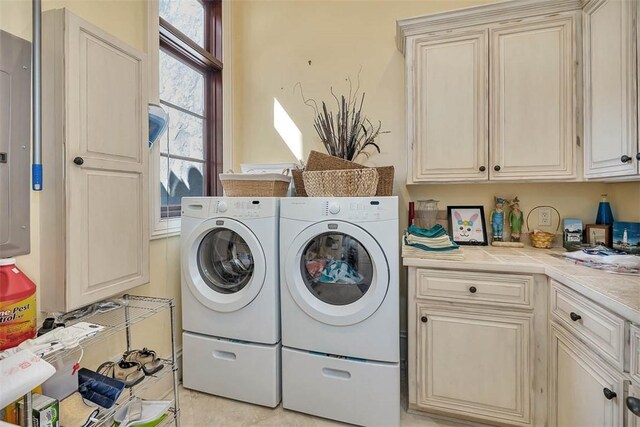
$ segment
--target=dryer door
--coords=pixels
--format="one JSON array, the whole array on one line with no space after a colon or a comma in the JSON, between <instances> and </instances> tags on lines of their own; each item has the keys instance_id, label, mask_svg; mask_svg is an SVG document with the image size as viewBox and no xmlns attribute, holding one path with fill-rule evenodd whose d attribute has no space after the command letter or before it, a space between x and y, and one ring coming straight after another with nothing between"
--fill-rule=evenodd
<instances>
[{"instance_id":1,"label":"dryer door","mask_svg":"<svg viewBox=\"0 0 640 427\"><path fill-rule=\"evenodd\" d=\"M259 293L264 283L266 271L266 263L263 249L255 235L243 223L227 218L214 218L205 221L186 237L182 250L182 264L184 280L192 294L204 305L216 311L229 312L238 310L250 303Z\"/></svg>"},{"instance_id":2,"label":"dryer door","mask_svg":"<svg viewBox=\"0 0 640 427\"><path fill-rule=\"evenodd\" d=\"M363 229L355 225L340 221L325 221L313 225L302 231L292 242L283 265L288 290L300 308L310 316L321 322L332 325L349 325L363 321L373 314L384 300L389 284L389 271L386 257L381 247L372 236Z\"/></svg>"}]
</instances>

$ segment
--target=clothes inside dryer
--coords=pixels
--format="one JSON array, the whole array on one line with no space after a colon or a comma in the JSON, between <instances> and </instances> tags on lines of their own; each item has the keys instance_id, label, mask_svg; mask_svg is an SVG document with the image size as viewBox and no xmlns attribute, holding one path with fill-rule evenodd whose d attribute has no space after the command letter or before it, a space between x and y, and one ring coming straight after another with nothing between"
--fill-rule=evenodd
<instances>
[{"instance_id":1,"label":"clothes inside dryer","mask_svg":"<svg viewBox=\"0 0 640 427\"><path fill-rule=\"evenodd\" d=\"M245 240L237 232L224 228L216 228L208 233L202 240L198 249L198 268L205 283L212 289L221 293L228 294L237 292L244 288L252 277L254 269L254 262L252 254Z\"/></svg>"},{"instance_id":2,"label":"clothes inside dryer","mask_svg":"<svg viewBox=\"0 0 640 427\"><path fill-rule=\"evenodd\" d=\"M326 303L334 305L345 305L353 303L362 297L370 288L373 276L373 265L369 254L362 244L355 238L346 234L337 232L330 232L318 235L309 242L302 253L301 262L301 272L305 285L314 296Z\"/></svg>"}]
</instances>

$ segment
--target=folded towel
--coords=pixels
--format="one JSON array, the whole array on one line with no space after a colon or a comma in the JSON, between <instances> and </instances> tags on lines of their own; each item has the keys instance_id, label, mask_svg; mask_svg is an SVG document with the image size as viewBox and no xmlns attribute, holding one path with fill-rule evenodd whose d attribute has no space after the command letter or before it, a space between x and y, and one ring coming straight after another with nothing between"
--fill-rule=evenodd
<instances>
[{"instance_id":1,"label":"folded towel","mask_svg":"<svg viewBox=\"0 0 640 427\"><path fill-rule=\"evenodd\" d=\"M457 250L441 251L426 251L418 248L403 244L402 251L402 258L409 258L432 259L437 260L456 261L460 261L464 259L463 249L459 248Z\"/></svg>"},{"instance_id":2,"label":"folded towel","mask_svg":"<svg viewBox=\"0 0 640 427\"><path fill-rule=\"evenodd\" d=\"M425 229L418 227L414 225L409 226L407 232L412 235L420 237L435 238L448 235L446 231L440 224L436 224L435 226L429 229Z\"/></svg>"},{"instance_id":3,"label":"folded towel","mask_svg":"<svg viewBox=\"0 0 640 427\"><path fill-rule=\"evenodd\" d=\"M446 248L457 247L457 245L450 240L449 236L445 235L437 238L432 238L420 237L407 233L405 237L407 244L412 245L420 244L432 248Z\"/></svg>"}]
</instances>

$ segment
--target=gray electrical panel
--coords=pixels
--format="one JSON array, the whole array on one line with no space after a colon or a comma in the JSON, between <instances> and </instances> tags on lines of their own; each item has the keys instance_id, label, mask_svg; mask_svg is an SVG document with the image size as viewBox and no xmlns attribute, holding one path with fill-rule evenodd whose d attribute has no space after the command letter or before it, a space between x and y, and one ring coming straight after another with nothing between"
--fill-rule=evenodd
<instances>
[{"instance_id":1,"label":"gray electrical panel","mask_svg":"<svg viewBox=\"0 0 640 427\"><path fill-rule=\"evenodd\" d=\"M0 258L26 254L30 253L30 161L31 53L31 43L6 32L0 30Z\"/></svg>"}]
</instances>

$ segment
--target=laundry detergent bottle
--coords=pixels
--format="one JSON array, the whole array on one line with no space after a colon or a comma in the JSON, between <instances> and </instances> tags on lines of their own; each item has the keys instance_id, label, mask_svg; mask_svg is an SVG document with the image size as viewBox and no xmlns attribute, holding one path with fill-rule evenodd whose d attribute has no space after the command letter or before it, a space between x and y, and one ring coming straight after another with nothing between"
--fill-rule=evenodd
<instances>
[{"instance_id":1,"label":"laundry detergent bottle","mask_svg":"<svg viewBox=\"0 0 640 427\"><path fill-rule=\"evenodd\" d=\"M36 286L30 279L17 268L13 258L0 259L0 351L17 346L22 342L36 336Z\"/></svg>"}]
</instances>

